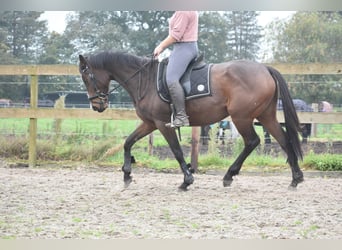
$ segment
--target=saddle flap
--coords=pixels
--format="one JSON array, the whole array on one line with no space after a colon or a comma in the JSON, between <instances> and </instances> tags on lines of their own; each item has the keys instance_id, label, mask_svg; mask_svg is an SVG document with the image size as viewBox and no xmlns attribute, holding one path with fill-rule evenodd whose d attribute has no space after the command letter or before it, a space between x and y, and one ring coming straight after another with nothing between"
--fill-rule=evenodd
<instances>
[{"instance_id":1,"label":"saddle flap","mask_svg":"<svg viewBox=\"0 0 342 250\"><path fill-rule=\"evenodd\" d=\"M203 54L191 62L191 65L188 66L185 74L182 76L181 81L185 94L186 101L187 100L206 96L211 95L210 78L210 71L211 65L206 64L203 59ZM157 90L160 97L163 101L170 103L170 97L166 81L166 72L167 68L168 58L167 58L158 63L157 80Z\"/></svg>"}]
</instances>

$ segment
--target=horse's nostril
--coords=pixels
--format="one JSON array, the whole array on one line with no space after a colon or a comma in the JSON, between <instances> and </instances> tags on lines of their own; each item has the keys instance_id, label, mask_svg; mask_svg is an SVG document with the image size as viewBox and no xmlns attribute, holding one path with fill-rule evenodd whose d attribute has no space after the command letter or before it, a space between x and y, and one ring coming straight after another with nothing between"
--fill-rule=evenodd
<instances>
[{"instance_id":1,"label":"horse's nostril","mask_svg":"<svg viewBox=\"0 0 342 250\"><path fill-rule=\"evenodd\" d=\"M92 108L94 111L98 111L98 108L96 106L92 106Z\"/></svg>"}]
</instances>

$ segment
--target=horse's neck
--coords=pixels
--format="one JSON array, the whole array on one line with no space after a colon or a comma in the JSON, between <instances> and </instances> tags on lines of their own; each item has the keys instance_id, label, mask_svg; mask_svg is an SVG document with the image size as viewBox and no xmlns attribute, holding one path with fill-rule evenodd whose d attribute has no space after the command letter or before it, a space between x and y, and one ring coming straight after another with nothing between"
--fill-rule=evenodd
<instances>
[{"instance_id":1,"label":"horse's neck","mask_svg":"<svg viewBox=\"0 0 342 250\"><path fill-rule=\"evenodd\" d=\"M133 67L119 72L122 73L118 77L118 81L121 86L126 90L135 103L139 101L145 97L147 93L151 93L151 91L155 84L156 76L156 72L157 64L153 63L153 66L147 65L143 65L139 68Z\"/></svg>"}]
</instances>

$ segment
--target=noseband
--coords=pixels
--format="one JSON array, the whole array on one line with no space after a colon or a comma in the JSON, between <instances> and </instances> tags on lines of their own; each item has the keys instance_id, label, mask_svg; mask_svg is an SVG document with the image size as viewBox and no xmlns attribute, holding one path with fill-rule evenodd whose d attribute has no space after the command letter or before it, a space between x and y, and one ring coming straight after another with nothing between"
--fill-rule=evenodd
<instances>
[{"instance_id":1,"label":"noseband","mask_svg":"<svg viewBox=\"0 0 342 250\"><path fill-rule=\"evenodd\" d=\"M95 91L95 95L88 98L89 101L93 100L97 98L101 99L99 100L104 100L109 94L110 93L104 94L106 93L101 92L97 86L97 81L94 75L91 71L90 68L87 67L82 70L82 73L87 73L89 77L91 80L92 85Z\"/></svg>"},{"instance_id":2,"label":"noseband","mask_svg":"<svg viewBox=\"0 0 342 250\"><path fill-rule=\"evenodd\" d=\"M107 93L103 93L102 90L101 92L97 85L97 81L94 74L92 73L90 68L88 67L82 70L82 73L86 73L88 74L90 79L91 79L91 83L95 91L95 95L88 97L88 100L93 103L101 105L100 106L100 110L103 110L106 99L107 97L108 99L109 94L116 90L120 85L114 88ZM93 101L94 99L98 99L100 101Z\"/></svg>"}]
</instances>

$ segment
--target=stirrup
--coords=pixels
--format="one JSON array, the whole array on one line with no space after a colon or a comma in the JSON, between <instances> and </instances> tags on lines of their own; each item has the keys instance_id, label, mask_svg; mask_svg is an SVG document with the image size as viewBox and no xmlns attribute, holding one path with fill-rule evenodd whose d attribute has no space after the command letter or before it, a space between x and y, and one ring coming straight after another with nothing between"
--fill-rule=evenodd
<instances>
[{"instance_id":1,"label":"stirrup","mask_svg":"<svg viewBox=\"0 0 342 250\"><path fill-rule=\"evenodd\" d=\"M174 119L173 120L173 116L170 123L165 124L166 127L175 128L186 126L189 126L189 121L187 117L181 118L177 117Z\"/></svg>"}]
</instances>

